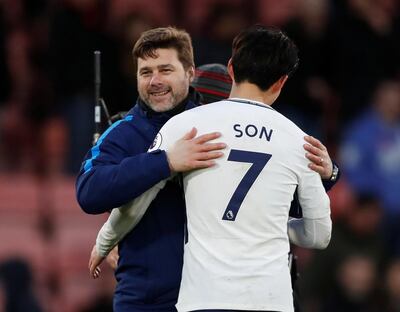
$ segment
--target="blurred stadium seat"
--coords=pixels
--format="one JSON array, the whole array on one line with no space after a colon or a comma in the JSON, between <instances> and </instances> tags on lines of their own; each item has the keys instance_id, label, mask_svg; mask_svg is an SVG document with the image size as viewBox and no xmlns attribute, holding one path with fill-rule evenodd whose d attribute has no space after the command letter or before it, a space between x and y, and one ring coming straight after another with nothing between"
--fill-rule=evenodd
<instances>
[{"instance_id":1,"label":"blurred stadium seat","mask_svg":"<svg viewBox=\"0 0 400 312\"><path fill-rule=\"evenodd\" d=\"M0 263L14 257L25 259L31 266L34 277L34 288L46 311L54 311L71 312L75 312L90 304L97 297L105 292L111 296L113 291L114 279L111 269L105 268L101 279L95 281L89 277L87 266L90 253L94 243L97 232L107 217L106 215L97 216L90 216L83 213L76 202L73 178L61 176L50 181L39 181L29 174L18 175L0 174L0 244Z\"/></svg>"}]
</instances>

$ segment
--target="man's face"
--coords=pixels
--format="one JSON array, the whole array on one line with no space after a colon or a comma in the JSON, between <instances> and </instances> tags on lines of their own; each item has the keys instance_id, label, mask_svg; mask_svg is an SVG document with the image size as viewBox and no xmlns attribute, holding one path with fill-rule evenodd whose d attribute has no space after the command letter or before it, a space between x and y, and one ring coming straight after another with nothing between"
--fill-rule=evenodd
<instances>
[{"instance_id":1,"label":"man's face","mask_svg":"<svg viewBox=\"0 0 400 312\"><path fill-rule=\"evenodd\" d=\"M151 109L157 112L163 112L171 110L175 107L187 97L189 86L194 74L194 69L192 68L185 70L178 58L177 50L170 48L168 49L159 49L155 50L157 58L138 58L138 66L137 77L139 96Z\"/></svg>"}]
</instances>

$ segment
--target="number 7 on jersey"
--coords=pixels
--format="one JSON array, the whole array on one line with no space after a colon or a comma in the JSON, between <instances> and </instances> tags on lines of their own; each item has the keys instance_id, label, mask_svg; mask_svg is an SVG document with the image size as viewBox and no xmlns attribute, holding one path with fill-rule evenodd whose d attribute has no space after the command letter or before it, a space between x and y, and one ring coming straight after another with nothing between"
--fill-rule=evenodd
<instances>
[{"instance_id":1,"label":"number 7 on jersey","mask_svg":"<svg viewBox=\"0 0 400 312\"><path fill-rule=\"evenodd\" d=\"M239 184L231 198L225 211L222 219L228 221L235 221L237 214L242 203L245 197L255 181L267 163L270 159L272 155L270 154L255 152L232 149L228 157L228 161L234 161L239 162L252 163L252 165L242 179Z\"/></svg>"}]
</instances>

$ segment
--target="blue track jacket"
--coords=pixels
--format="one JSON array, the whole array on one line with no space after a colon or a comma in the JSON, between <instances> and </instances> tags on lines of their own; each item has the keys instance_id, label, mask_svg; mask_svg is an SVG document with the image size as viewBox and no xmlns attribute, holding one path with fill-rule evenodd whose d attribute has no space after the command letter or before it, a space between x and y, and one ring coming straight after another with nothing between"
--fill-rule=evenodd
<instances>
[{"instance_id":1,"label":"blue track jacket","mask_svg":"<svg viewBox=\"0 0 400 312\"><path fill-rule=\"evenodd\" d=\"M160 181L170 176L170 171L165 152L161 151L146 153L159 130L171 116L198 105L198 97L196 93L191 92L188 99L171 112L165 113L153 113L140 101L132 108L124 119L115 123L105 131L96 144L87 154L81 168L76 185L78 202L86 213L95 214L104 213L133 199ZM167 312L174 311L179 289L183 259L185 212L185 204L181 187L171 180L157 196L138 225L119 243L120 258L116 272L117 285L114 297L114 312L142 312L147 311Z\"/></svg>"}]
</instances>

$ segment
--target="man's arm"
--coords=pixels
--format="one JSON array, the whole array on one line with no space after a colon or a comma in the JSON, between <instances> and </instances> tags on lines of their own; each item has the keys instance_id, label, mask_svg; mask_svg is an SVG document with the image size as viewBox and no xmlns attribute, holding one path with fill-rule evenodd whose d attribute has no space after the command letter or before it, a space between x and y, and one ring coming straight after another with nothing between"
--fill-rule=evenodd
<instances>
[{"instance_id":1,"label":"man's arm","mask_svg":"<svg viewBox=\"0 0 400 312\"><path fill-rule=\"evenodd\" d=\"M338 166L335 162L331 160L327 148L317 139L311 136L305 136L304 139L309 144L304 144L303 146L306 151L306 158L310 160L309 168L320 174L325 190L328 191L337 183L340 178L341 172ZM297 190L296 190L293 200L291 204L289 215L294 218L302 218L302 209L298 201Z\"/></svg>"},{"instance_id":2,"label":"man's arm","mask_svg":"<svg viewBox=\"0 0 400 312\"><path fill-rule=\"evenodd\" d=\"M302 219L290 219L288 223L288 234L291 242L301 247L313 248L317 248L321 249L326 248L330 240L332 226L330 216L330 201L322 185L320 176L308 168L300 169L298 188L296 192L299 205L302 207Z\"/></svg>"},{"instance_id":3,"label":"man's arm","mask_svg":"<svg viewBox=\"0 0 400 312\"><path fill-rule=\"evenodd\" d=\"M95 278L99 277L100 271L97 267L104 259L117 243L136 226L153 200L161 189L165 186L166 180L163 180L127 204L119 208L113 209L107 221L99 232L96 241L96 245L92 252L89 264L90 274ZM223 156L222 151L215 151L226 147L225 143L207 143L207 142L221 135L218 133L211 133L195 137L197 133L197 129L193 128L170 147L165 142L163 148L167 148L166 155L167 153L168 162L172 172L183 172L191 170L194 168L206 168L214 165L214 159Z\"/></svg>"},{"instance_id":4,"label":"man's arm","mask_svg":"<svg viewBox=\"0 0 400 312\"><path fill-rule=\"evenodd\" d=\"M79 204L86 213L95 214L104 213L115 207L120 206L138 196L155 184L161 180L169 177L170 173L169 167L164 153L160 151L159 153L153 153L146 155L142 154L125 158L120 164L108 164L100 165L91 172L86 172L78 177L77 188L77 196Z\"/></svg>"},{"instance_id":5,"label":"man's arm","mask_svg":"<svg viewBox=\"0 0 400 312\"><path fill-rule=\"evenodd\" d=\"M150 154L146 153L148 146L143 146L143 140L138 133L128 124L131 122L128 115L124 120L119 121L106 130L86 156L77 179L76 188L78 202L83 210L88 213L93 214L103 213L128 202L165 178L169 177L170 172L166 156L164 152L154 153Z\"/></svg>"},{"instance_id":6,"label":"man's arm","mask_svg":"<svg viewBox=\"0 0 400 312\"><path fill-rule=\"evenodd\" d=\"M157 183L171 176L170 164L165 151L157 150L150 153L135 146L135 132L128 132L131 137L127 138L127 134L123 130L124 124L120 124L106 131L88 154L81 168L76 184L77 198L80 205L85 212L92 214L104 213L115 207L119 207L140 195ZM176 166L182 171L179 164L184 164L184 169L188 170L207 167L213 165L212 159L220 157L215 151L221 148L221 144L207 142L220 137L219 133L206 134L193 139L196 133L191 132L182 139L180 150L171 151Z\"/></svg>"},{"instance_id":7,"label":"man's arm","mask_svg":"<svg viewBox=\"0 0 400 312\"><path fill-rule=\"evenodd\" d=\"M303 145L304 149L307 151L306 156L311 162L309 165L310 168L320 174L325 190L328 191L336 184L340 177L340 171L338 166L330 157L327 148L317 139L311 136L305 136L304 138L307 143Z\"/></svg>"}]
</instances>

